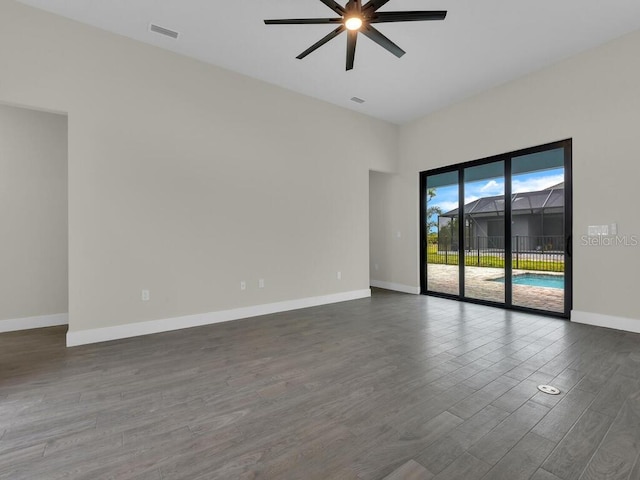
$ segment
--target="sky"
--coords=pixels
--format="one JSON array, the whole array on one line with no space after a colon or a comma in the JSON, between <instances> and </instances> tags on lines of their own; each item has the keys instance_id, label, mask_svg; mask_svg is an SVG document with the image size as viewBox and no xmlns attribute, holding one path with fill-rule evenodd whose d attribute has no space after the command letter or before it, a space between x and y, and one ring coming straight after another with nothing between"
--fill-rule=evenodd
<instances>
[{"instance_id":1,"label":"sky","mask_svg":"<svg viewBox=\"0 0 640 480\"><path fill-rule=\"evenodd\" d=\"M519 193L543 190L560 183L564 182L564 168L557 168L557 169L514 175L512 183L512 189L513 193ZM504 178L501 177L493 179L485 179L480 181L465 183L465 205L482 197L489 197L504 194ZM450 186L440 187L436 188L436 194L428 204L428 207L439 206L443 212L447 212L458 207L458 185L452 185ZM437 221L437 216L433 216L428 220L433 221Z\"/></svg>"}]
</instances>

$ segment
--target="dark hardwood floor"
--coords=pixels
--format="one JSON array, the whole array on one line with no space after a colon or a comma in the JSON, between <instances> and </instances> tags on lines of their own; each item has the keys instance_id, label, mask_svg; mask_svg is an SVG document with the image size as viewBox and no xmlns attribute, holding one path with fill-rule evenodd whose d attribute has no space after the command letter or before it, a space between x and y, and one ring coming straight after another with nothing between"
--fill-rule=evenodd
<instances>
[{"instance_id":1,"label":"dark hardwood floor","mask_svg":"<svg viewBox=\"0 0 640 480\"><path fill-rule=\"evenodd\" d=\"M0 478L13 480L70 479L204 480L209 479L353 479L570 480L640 480L640 335L445 300L376 290L368 299L66 350L64 327L0 334ZM563 391L558 397L537 392L538 384L553 384Z\"/></svg>"}]
</instances>

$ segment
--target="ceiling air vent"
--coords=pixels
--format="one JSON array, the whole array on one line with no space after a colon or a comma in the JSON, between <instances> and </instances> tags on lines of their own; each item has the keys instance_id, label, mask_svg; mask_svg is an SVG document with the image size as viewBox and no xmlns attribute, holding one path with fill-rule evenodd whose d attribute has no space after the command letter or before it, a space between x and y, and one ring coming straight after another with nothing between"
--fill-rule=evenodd
<instances>
[{"instance_id":1,"label":"ceiling air vent","mask_svg":"<svg viewBox=\"0 0 640 480\"><path fill-rule=\"evenodd\" d=\"M150 27L150 31L175 39L179 38L179 33L175 31L165 28L151 23Z\"/></svg>"},{"instance_id":2,"label":"ceiling air vent","mask_svg":"<svg viewBox=\"0 0 640 480\"><path fill-rule=\"evenodd\" d=\"M361 104L365 103L365 100L362 99L357 97L352 97L351 100L352 101L356 103Z\"/></svg>"}]
</instances>

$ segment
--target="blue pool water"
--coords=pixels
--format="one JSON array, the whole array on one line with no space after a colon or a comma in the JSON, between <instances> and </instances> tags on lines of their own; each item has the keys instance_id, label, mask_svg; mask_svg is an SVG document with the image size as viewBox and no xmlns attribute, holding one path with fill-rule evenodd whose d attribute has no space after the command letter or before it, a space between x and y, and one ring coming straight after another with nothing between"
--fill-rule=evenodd
<instances>
[{"instance_id":1,"label":"blue pool water","mask_svg":"<svg viewBox=\"0 0 640 480\"><path fill-rule=\"evenodd\" d=\"M512 280L513 284L533 286L539 287L560 288L560 289L564 288L564 275L554 275L536 274L526 273L528 274L514 275ZM505 277L494 280L503 283L505 282Z\"/></svg>"}]
</instances>

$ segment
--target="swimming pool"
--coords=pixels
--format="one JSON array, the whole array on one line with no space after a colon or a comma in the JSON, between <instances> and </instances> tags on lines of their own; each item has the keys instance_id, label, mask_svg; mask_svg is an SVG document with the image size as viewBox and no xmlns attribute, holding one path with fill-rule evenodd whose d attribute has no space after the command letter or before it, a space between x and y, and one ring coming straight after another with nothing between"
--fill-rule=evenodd
<instances>
[{"instance_id":1,"label":"swimming pool","mask_svg":"<svg viewBox=\"0 0 640 480\"><path fill-rule=\"evenodd\" d=\"M564 275L549 275L543 274L525 273L527 274L514 275L512 279L513 284L518 285L525 285L538 287L542 287L564 289ZM501 277L501 278L493 280L501 283L505 283L505 277Z\"/></svg>"}]
</instances>

